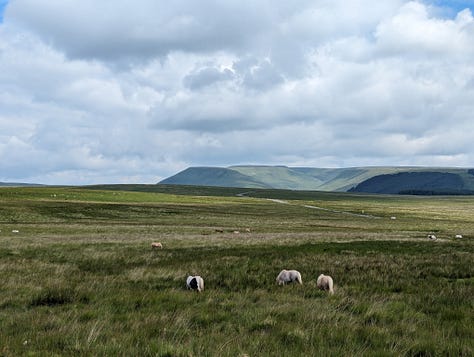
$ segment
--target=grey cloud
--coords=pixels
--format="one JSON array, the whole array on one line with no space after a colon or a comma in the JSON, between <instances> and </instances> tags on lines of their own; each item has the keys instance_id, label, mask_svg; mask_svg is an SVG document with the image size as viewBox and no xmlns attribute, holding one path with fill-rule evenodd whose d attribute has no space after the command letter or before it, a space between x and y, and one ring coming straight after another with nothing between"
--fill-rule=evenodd
<instances>
[{"instance_id":1,"label":"grey cloud","mask_svg":"<svg viewBox=\"0 0 474 357\"><path fill-rule=\"evenodd\" d=\"M243 77L243 84L248 87L258 90L264 90L282 83L284 79L281 73L267 60L264 60L251 67L245 69Z\"/></svg>"},{"instance_id":2,"label":"grey cloud","mask_svg":"<svg viewBox=\"0 0 474 357\"><path fill-rule=\"evenodd\" d=\"M192 90L197 90L206 87L215 83L232 80L234 76L233 72L227 68L222 70L214 67L207 67L199 69L199 70L188 75L184 79L184 85Z\"/></svg>"},{"instance_id":3,"label":"grey cloud","mask_svg":"<svg viewBox=\"0 0 474 357\"><path fill-rule=\"evenodd\" d=\"M171 51L206 52L227 49L238 49L253 41L254 36L266 28L272 13L271 8L265 2L237 1L229 1L223 2L207 0L198 3L181 0L170 2L166 1L144 0L132 5L128 1L119 0L112 3L89 0L81 1L81 5L72 8L70 3L44 0L25 0L21 2L13 2L8 9L8 20L29 28L73 58L95 58L113 62L120 59L147 59L157 56L164 56Z\"/></svg>"}]
</instances>

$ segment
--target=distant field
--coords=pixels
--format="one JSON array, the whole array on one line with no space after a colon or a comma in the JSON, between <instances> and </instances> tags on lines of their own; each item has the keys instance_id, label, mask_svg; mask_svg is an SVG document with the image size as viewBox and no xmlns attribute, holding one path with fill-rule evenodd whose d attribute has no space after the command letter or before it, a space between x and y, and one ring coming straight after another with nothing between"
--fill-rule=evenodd
<instances>
[{"instance_id":1,"label":"distant field","mask_svg":"<svg viewBox=\"0 0 474 357\"><path fill-rule=\"evenodd\" d=\"M254 189L238 189L156 185L81 187L0 188L0 355L5 356L32 355L147 356L474 356L474 196L436 197L391 196ZM303 286L276 286L275 277L282 268L299 270L303 277ZM335 283L335 293L332 297L316 289L316 278L321 273L332 275ZM205 291L199 294L185 290L185 278L191 274L201 274L205 280ZM152 251L149 244L154 241L163 242L164 250ZM428 232L437 235L438 241L427 241ZM455 234L463 234L463 239L454 239Z\"/></svg>"}]
</instances>

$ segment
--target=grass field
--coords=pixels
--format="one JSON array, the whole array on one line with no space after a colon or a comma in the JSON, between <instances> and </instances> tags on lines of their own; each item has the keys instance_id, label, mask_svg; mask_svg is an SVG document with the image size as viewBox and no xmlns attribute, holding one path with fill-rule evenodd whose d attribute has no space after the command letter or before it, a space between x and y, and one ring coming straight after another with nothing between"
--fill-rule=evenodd
<instances>
[{"instance_id":1,"label":"grass field","mask_svg":"<svg viewBox=\"0 0 474 357\"><path fill-rule=\"evenodd\" d=\"M0 356L84 355L89 356L473 356L474 349L474 197L429 197L383 196L268 190L250 190L163 186L111 186L80 188L54 187L0 188ZM300 270L304 285L276 286L275 277L283 268ZM321 273L332 275L336 293L332 297L316 289L316 278ZM185 290L185 278L197 273L205 279L205 291L200 294ZM165 249L154 251L149 247L152 241L161 241ZM434 233L439 239L431 242L426 239L427 233ZM454 234L463 234L463 239L454 239Z\"/></svg>"}]
</instances>

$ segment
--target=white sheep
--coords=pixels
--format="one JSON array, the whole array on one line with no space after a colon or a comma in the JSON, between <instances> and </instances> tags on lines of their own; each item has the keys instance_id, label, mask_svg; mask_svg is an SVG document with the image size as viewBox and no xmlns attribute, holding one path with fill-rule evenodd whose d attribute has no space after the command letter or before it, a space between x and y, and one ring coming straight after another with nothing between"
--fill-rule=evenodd
<instances>
[{"instance_id":1,"label":"white sheep","mask_svg":"<svg viewBox=\"0 0 474 357\"><path fill-rule=\"evenodd\" d=\"M434 234L430 234L426 237L431 240L436 240L437 238Z\"/></svg>"},{"instance_id":2,"label":"white sheep","mask_svg":"<svg viewBox=\"0 0 474 357\"><path fill-rule=\"evenodd\" d=\"M204 281L202 277L200 276L188 276L186 281L186 285L188 289L193 290L197 290L195 291L200 292L204 290Z\"/></svg>"},{"instance_id":3,"label":"white sheep","mask_svg":"<svg viewBox=\"0 0 474 357\"><path fill-rule=\"evenodd\" d=\"M163 247L162 243L158 242L155 242L151 243L151 248L154 249L163 249Z\"/></svg>"},{"instance_id":4,"label":"white sheep","mask_svg":"<svg viewBox=\"0 0 474 357\"><path fill-rule=\"evenodd\" d=\"M302 284L302 280L300 272L299 272L295 270L282 270L278 275L276 279L277 284L280 285L285 285L286 283L290 283L296 281L300 284Z\"/></svg>"},{"instance_id":5,"label":"white sheep","mask_svg":"<svg viewBox=\"0 0 474 357\"><path fill-rule=\"evenodd\" d=\"M320 274L318 278L317 279L317 286L320 290L324 290L329 292L332 295L334 293L333 284L333 280L331 276Z\"/></svg>"},{"instance_id":6,"label":"white sheep","mask_svg":"<svg viewBox=\"0 0 474 357\"><path fill-rule=\"evenodd\" d=\"M460 239L464 237L460 234L456 234L455 237L456 239Z\"/></svg>"}]
</instances>

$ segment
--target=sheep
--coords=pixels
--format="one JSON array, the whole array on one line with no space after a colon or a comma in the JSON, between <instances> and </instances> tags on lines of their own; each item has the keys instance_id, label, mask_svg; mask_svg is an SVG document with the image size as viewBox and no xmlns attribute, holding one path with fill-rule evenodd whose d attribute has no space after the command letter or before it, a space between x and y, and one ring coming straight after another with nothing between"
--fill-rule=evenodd
<instances>
[{"instance_id":1,"label":"sheep","mask_svg":"<svg viewBox=\"0 0 474 357\"><path fill-rule=\"evenodd\" d=\"M186 285L188 289L193 290L197 290L195 291L200 292L204 290L204 281L202 277L200 276L188 276L186 281Z\"/></svg>"},{"instance_id":2,"label":"sheep","mask_svg":"<svg viewBox=\"0 0 474 357\"><path fill-rule=\"evenodd\" d=\"M163 249L163 247L162 243L158 242L155 242L151 243L151 248L154 249Z\"/></svg>"},{"instance_id":3,"label":"sheep","mask_svg":"<svg viewBox=\"0 0 474 357\"><path fill-rule=\"evenodd\" d=\"M285 285L286 283L290 283L296 281L300 284L302 284L302 280L300 272L299 272L295 270L282 270L278 275L276 279L276 283L279 285Z\"/></svg>"},{"instance_id":4,"label":"sheep","mask_svg":"<svg viewBox=\"0 0 474 357\"><path fill-rule=\"evenodd\" d=\"M460 234L456 234L455 237L456 239L460 239L464 237Z\"/></svg>"},{"instance_id":5,"label":"sheep","mask_svg":"<svg viewBox=\"0 0 474 357\"><path fill-rule=\"evenodd\" d=\"M437 238L434 234L430 234L426 237L430 240L436 240Z\"/></svg>"},{"instance_id":6,"label":"sheep","mask_svg":"<svg viewBox=\"0 0 474 357\"><path fill-rule=\"evenodd\" d=\"M15 230L17 229L13 230L12 229L12 233L19 233L19 230Z\"/></svg>"},{"instance_id":7,"label":"sheep","mask_svg":"<svg viewBox=\"0 0 474 357\"><path fill-rule=\"evenodd\" d=\"M318 278L317 279L317 286L320 290L324 290L329 292L330 295L334 294L333 285L333 280L331 276L320 274Z\"/></svg>"}]
</instances>

